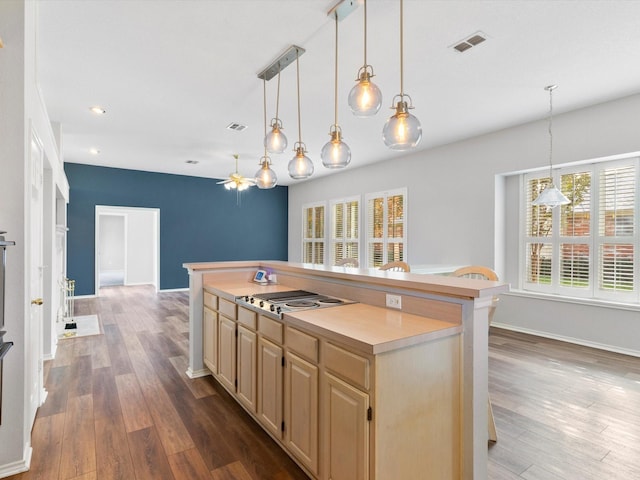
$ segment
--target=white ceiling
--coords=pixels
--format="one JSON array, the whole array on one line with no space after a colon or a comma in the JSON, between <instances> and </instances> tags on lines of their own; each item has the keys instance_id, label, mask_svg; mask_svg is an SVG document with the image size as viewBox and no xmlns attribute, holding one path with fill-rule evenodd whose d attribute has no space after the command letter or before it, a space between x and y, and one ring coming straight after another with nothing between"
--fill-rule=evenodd
<instances>
[{"instance_id":1,"label":"white ceiling","mask_svg":"<svg viewBox=\"0 0 640 480\"><path fill-rule=\"evenodd\" d=\"M300 60L302 139L315 166L314 177L333 173L322 166L320 152L333 122L334 22L326 14L338 0L52 0L39 3L38 79L51 120L62 124L64 161L224 179L234 168L233 153L240 154L239 173L253 177L263 152L263 84L256 76L292 43L307 50ZM404 90L412 97L416 115L423 125L422 150L544 117L548 109L548 95L543 86L555 83L554 112L558 113L640 92L640 1L537 0L457 1L405 0ZM380 136L393 96L399 92L399 0L368 0L368 58L384 96L383 107L376 117L361 120L351 115L346 100L363 60L363 7L339 23L339 123L352 150L351 169L402 154L386 149ZM297 135L295 62L282 72L280 114L290 145L284 154L271 156L281 185L297 183L288 177L287 167ZM480 30L488 35L487 41L462 54L448 47ZM276 78L267 83L268 120L275 115ZM249 126L240 133L224 128L233 121ZM98 117L88 109L101 104L108 112ZM89 153L91 147L101 150L97 157ZM186 160L200 161L197 165L185 164Z\"/></svg>"}]
</instances>

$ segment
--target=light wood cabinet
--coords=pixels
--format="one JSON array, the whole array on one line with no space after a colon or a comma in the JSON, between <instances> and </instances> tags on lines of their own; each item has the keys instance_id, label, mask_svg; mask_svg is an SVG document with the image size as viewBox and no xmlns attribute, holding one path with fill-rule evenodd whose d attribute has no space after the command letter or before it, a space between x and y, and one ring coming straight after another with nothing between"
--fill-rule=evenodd
<instances>
[{"instance_id":1,"label":"light wood cabinet","mask_svg":"<svg viewBox=\"0 0 640 480\"><path fill-rule=\"evenodd\" d=\"M285 383L285 421L284 442L289 451L316 477L318 473L318 374L318 367L290 352L286 352Z\"/></svg>"},{"instance_id":2,"label":"light wood cabinet","mask_svg":"<svg viewBox=\"0 0 640 480\"><path fill-rule=\"evenodd\" d=\"M369 426L370 422L369 395L330 374L324 372L322 389L324 393L322 401L323 415L323 453L324 465L322 478L326 480L362 480L369 479Z\"/></svg>"},{"instance_id":3,"label":"light wood cabinet","mask_svg":"<svg viewBox=\"0 0 640 480\"><path fill-rule=\"evenodd\" d=\"M239 324L238 328L237 347L237 396L239 401L243 403L250 412L256 412L257 396L257 337L256 333Z\"/></svg>"},{"instance_id":4,"label":"light wood cabinet","mask_svg":"<svg viewBox=\"0 0 640 480\"><path fill-rule=\"evenodd\" d=\"M257 415L264 428L277 438L282 438L283 414L283 369L284 365L283 348L270 341L263 336L259 336L258 341L258 367L257 386L258 396Z\"/></svg>"},{"instance_id":5,"label":"light wood cabinet","mask_svg":"<svg viewBox=\"0 0 640 480\"><path fill-rule=\"evenodd\" d=\"M203 319L203 360L208 369L215 375L218 373L217 366L218 368L218 313L204 306Z\"/></svg>"},{"instance_id":6,"label":"light wood cabinet","mask_svg":"<svg viewBox=\"0 0 640 480\"><path fill-rule=\"evenodd\" d=\"M218 376L218 380L230 391L235 393L236 385L236 322L220 314L219 319L219 344Z\"/></svg>"}]
</instances>

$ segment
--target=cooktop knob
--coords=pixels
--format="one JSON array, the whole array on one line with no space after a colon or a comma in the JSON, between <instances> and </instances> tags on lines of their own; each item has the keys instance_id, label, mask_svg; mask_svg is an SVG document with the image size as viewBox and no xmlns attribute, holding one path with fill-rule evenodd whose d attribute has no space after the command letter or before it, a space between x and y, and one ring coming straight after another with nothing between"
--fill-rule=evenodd
<instances>
[{"instance_id":1,"label":"cooktop knob","mask_svg":"<svg viewBox=\"0 0 640 480\"><path fill-rule=\"evenodd\" d=\"M279 315L281 312L281 308L279 305L276 310L276 311Z\"/></svg>"},{"instance_id":2,"label":"cooktop knob","mask_svg":"<svg viewBox=\"0 0 640 480\"><path fill-rule=\"evenodd\" d=\"M247 295L245 296L244 297L244 301L247 302L249 301L249 296Z\"/></svg>"},{"instance_id":3,"label":"cooktop knob","mask_svg":"<svg viewBox=\"0 0 640 480\"><path fill-rule=\"evenodd\" d=\"M271 312L275 311L275 307L272 303L272 305L270 305L270 311L273 311Z\"/></svg>"},{"instance_id":4,"label":"cooktop knob","mask_svg":"<svg viewBox=\"0 0 640 480\"><path fill-rule=\"evenodd\" d=\"M260 307L264 307L264 301L261 300L259 304Z\"/></svg>"},{"instance_id":5,"label":"cooktop knob","mask_svg":"<svg viewBox=\"0 0 640 480\"><path fill-rule=\"evenodd\" d=\"M256 301L255 300L252 296L250 299L250 303L252 304Z\"/></svg>"}]
</instances>

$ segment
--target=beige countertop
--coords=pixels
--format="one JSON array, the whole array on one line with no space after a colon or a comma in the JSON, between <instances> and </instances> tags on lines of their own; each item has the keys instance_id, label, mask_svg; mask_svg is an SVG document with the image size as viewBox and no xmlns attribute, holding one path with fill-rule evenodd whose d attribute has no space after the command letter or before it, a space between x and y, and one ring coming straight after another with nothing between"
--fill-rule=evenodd
<instances>
[{"instance_id":1,"label":"beige countertop","mask_svg":"<svg viewBox=\"0 0 640 480\"><path fill-rule=\"evenodd\" d=\"M377 354L459 333L463 329L460 325L395 310L357 303L347 305L289 313L284 315L284 322L348 345L368 354ZM237 281L221 279L204 284L205 290L231 300L238 296L281 291L294 290L296 287L274 284L262 285L248 281Z\"/></svg>"},{"instance_id":2,"label":"beige countertop","mask_svg":"<svg viewBox=\"0 0 640 480\"><path fill-rule=\"evenodd\" d=\"M309 310L285 314L285 319L291 324L340 341L369 354L378 354L456 334L462 331L461 325L455 324L385 308L358 303L328 308Z\"/></svg>"}]
</instances>

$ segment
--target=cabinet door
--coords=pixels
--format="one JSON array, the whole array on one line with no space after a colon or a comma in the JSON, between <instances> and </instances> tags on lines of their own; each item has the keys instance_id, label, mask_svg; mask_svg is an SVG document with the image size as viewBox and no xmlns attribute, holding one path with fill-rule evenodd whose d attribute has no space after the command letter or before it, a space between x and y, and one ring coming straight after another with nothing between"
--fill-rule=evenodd
<instances>
[{"instance_id":1,"label":"cabinet door","mask_svg":"<svg viewBox=\"0 0 640 480\"><path fill-rule=\"evenodd\" d=\"M286 447L316 476L318 468L318 367L287 351L286 359L285 382L285 429L284 434Z\"/></svg>"},{"instance_id":2,"label":"cabinet door","mask_svg":"<svg viewBox=\"0 0 640 480\"><path fill-rule=\"evenodd\" d=\"M263 337L259 337L258 342L258 398L257 413L260 420L265 428L278 438L280 438L282 433L283 409L283 349Z\"/></svg>"},{"instance_id":3,"label":"cabinet door","mask_svg":"<svg viewBox=\"0 0 640 480\"><path fill-rule=\"evenodd\" d=\"M217 370L218 358L218 321L217 312L216 312L204 307L203 324L203 355L204 363L215 376L218 372Z\"/></svg>"},{"instance_id":4,"label":"cabinet door","mask_svg":"<svg viewBox=\"0 0 640 480\"><path fill-rule=\"evenodd\" d=\"M221 315L219 316L218 349L218 378L223 385L231 392L235 392L236 370L236 322Z\"/></svg>"},{"instance_id":5,"label":"cabinet door","mask_svg":"<svg viewBox=\"0 0 640 480\"><path fill-rule=\"evenodd\" d=\"M369 422L367 418L367 414L370 396L326 372L323 376L323 397L324 479L329 480L364 480L369 478Z\"/></svg>"},{"instance_id":6,"label":"cabinet door","mask_svg":"<svg viewBox=\"0 0 640 480\"><path fill-rule=\"evenodd\" d=\"M257 337L256 333L238 324L237 365L237 392L238 400L242 403L252 412L256 412L257 396L256 392L257 362Z\"/></svg>"}]
</instances>

